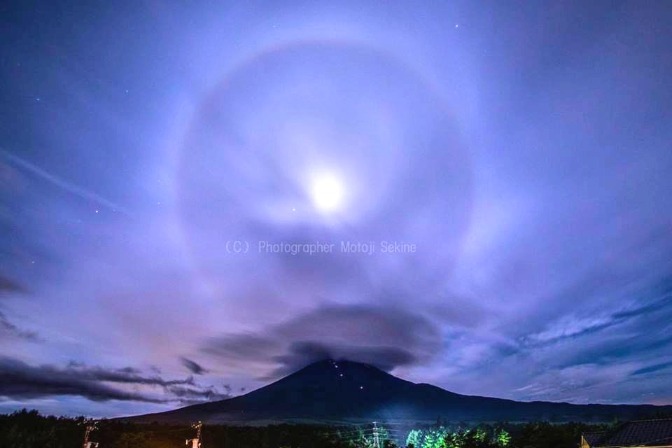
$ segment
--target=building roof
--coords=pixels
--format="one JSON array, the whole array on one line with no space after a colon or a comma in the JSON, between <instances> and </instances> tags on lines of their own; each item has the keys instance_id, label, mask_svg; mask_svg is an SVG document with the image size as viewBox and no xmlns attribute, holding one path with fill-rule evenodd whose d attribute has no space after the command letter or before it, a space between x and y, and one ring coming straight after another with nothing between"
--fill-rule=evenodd
<instances>
[{"instance_id":1,"label":"building roof","mask_svg":"<svg viewBox=\"0 0 672 448\"><path fill-rule=\"evenodd\" d=\"M585 440L591 447L596 446L600 446L599 442L607 436L607 432L605 431L600 431L602 432L597 432L583 433L583 437Z\"/></svg>"},{"instance_id":2,"label":"building roof","mask_svg":"<svg viewBox=\"0 0 672 448\"><path fill-rule=\"evenodd\" d=\"M595 447L619 447L652 446L672 446L672 418L667 419L645 420L628 422L621 425L613 432L599 436L600 433L587 433L583 435L590 446Z\"/></svg>"}]
</instances>

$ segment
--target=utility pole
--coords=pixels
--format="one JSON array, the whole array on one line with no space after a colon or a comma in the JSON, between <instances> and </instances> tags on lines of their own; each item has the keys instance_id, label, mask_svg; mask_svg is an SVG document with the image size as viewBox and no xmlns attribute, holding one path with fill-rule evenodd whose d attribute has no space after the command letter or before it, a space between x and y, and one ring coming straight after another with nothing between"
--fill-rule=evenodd
<instances>
[{"instance_id":1,"label":"utility pole","mask_svg":"<svg viewBox=\"0 0 672 448\"><path fill-rule=\"evenodd\" d=\"M379 434L377 424L378 423L374 421L373 424L373 428L374 444L375 448L380 448L379 438Z\"/></svg>"},{"instance_id":2,"label":"utility pole","mask_svg":"<svg viewBox=\"0 0 672 448\"><path fill-rule=\"evenodd\" d=\"M185 444L187 445L187 446L191 444L191 448L201 448L201 435L203 423L199 421L199 422L192 424L192 428L196 429L197 430L196 437L191 439L187 439Z\"/></svg>"},{"instance_id":3,"label":"utility pole","mask_svg":"<svg viewBox=\"0 0 672 448\"><path fill-rule=\"evenodd\" d=\"M95 421L87 421L84 435L83 448L98 448L99 442L90 442L89 440L91 432L97 429L97 425Z\"/></svg>"}]
</instances>

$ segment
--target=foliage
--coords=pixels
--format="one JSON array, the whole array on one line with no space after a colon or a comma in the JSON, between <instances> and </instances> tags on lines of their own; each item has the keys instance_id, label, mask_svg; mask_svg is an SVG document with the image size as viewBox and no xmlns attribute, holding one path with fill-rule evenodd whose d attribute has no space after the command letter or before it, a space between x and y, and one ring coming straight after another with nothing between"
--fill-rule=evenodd
<instances>
[{"instance_id":1,"label":"foliage","mask_svg":"<svg viewBox=\"0 0 672 448\"><path fill-rule=\"evenodd\" d=\"M415 448L505 448L509 446L511 438L508 432L501 428L496 428L486 425L480 425L470 429L453 428L442 426L423 429L415 429L409 432L406 442L407 447L411 445Z\"/></svg>"}]
</instances>

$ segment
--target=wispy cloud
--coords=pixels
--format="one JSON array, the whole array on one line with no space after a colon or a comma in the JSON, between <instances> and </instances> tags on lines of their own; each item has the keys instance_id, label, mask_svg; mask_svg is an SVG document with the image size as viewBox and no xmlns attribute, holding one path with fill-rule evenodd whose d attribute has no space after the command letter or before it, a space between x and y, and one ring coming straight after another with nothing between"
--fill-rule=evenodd
<instances>
[{"instance_id":1,"label":"wispy cloud","mask_svg":"<svg viewBox=\"0 0 672 448\"><path fill-rule=\"evenodd\" d=\"M94 202L113 211L128 214L128 211L123 207L92 191L67 181L28 161L4 149L0 149L0 154L6 161L19 168L61 189L66 192L86 200Z\"/></svg>"},{"instance_id":2,"label":"wispy cloud","mask_svg":"<svg viewBox=\"0 0 672 448\"><path fill-rule=\"evenodd\" d=\"M109 369L77 363L71 363L64 367L49 365L33 366L14 358L2 357L0 361L0 396L15 399L30 399L54 396L80 396L95 401L117 400L156 403L181 402L186 401L191 402L225 398L228 395L220 393L212 386L205 387L197 384L192 377L184 379L165 379L157 375L148 376L133 368ZM136 389L143 386L151 387L140 392ZM152 387L160 387L159 393L152 391ZM130 390L122 386L134 386Z\"/></svg>"},{"instance_id":3,"label":"wispy cloud","mask_svg":"<svg viewBox=\"0 0 672 448\"><path fill-rule=\"evenodd\" d=\"M24 330L20 328L9 320L4 313L0 310L0 339L6 336L9 337L23 339L29 341L36 341L41 340L36 332Z\"/></svg>"}]
</instances>

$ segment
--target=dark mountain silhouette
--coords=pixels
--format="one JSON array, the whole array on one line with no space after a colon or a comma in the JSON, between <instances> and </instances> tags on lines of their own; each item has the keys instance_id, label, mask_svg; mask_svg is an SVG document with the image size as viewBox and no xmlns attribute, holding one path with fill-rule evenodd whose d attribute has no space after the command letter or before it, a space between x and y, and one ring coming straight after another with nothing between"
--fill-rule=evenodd
<instances>
[{"instance_id":1,"label":"dark mountain silhouette","mask_svg":"<svg viewBox=\"0 0 672 448\"><path fill-rule=\"evenodd\" d=\"M190 422L198 420L208 423L227 423L283 422L292 421L351 422L379 420L436 421L438 417L450 421L521 421L540 420L563 421L610 421L615 418L631 419L659 412L672 412L672 406L634 405L580 405L545 402L519 402L511 400L456 394L428 384L416 384L396 377L370 365L353 362L328 360L317 362L271 384L242 396L220 401L194 405L166 412L125 418L137 422Z\"/></svg>"}]
</instances>

